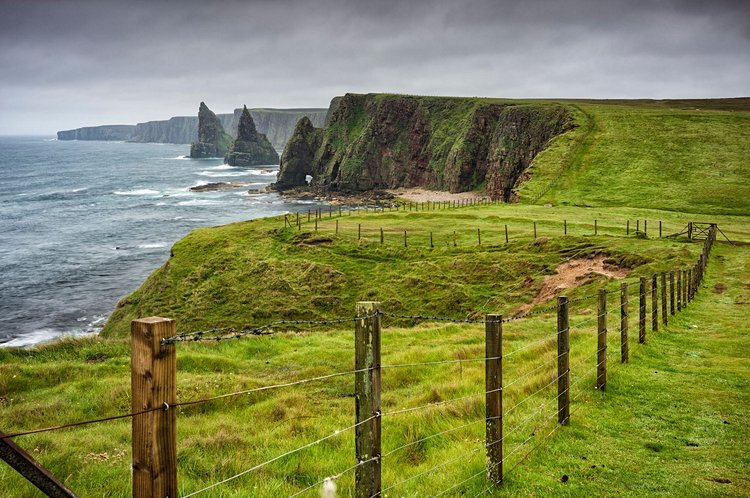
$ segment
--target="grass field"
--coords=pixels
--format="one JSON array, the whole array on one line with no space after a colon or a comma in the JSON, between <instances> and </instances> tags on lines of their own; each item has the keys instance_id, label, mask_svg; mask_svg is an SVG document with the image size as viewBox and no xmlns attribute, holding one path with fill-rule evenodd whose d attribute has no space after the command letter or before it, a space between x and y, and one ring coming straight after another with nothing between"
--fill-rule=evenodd
<instances>
[{"instance_id":1,"label":"grass field","mask_svg":"<svg viewBox=\"0 0 750 498\"><path fill-rule=\"evenodd\" d=\"M129 412L130 408L129 321L142 315L175 317L179 333L221 326L246 327L281 319L326 319L353 316L355 301L378 300L389 313L479 319L486 313L511 314L538 295L544 278L566 260L603 255L611 264L628 270L627 281L694 263L702 245L657 235L660 220L664 236L681 231L689 221L714 221L733 241L750 242L747 108L716 103L573 103L580 127L556 141L536 162L532 180L521 189L522 203L424 211L357 212L328 218L287 228L280 217L197 230L174 245L170 260L116 307L102 337L63 341L29 350L0 350L0 429L7 433ZM619 364L619 317L616 292L610 295L607 390L593 390L596 346L594 300L574 303L571 313L571 425L556 426L554 311L504 324L504 352L518 351L504 361L505 451L505 481L501 489L488 489L484 473L484 366L482 361L399 367L404 364L477 359L484 357L484 325L383 317L383 385L383 496L750 496L749 466L750 350L750 246L720 243L711 256L705 284L694 301L642 345L637 343L635 320L631 319L631 363ZM345 430L354 423L353 374L178 408L178 477L183 496L322 438L329 437L198 496L233 497L264 496L320 496L320 481L355 466L353 431ZM324 327L305 325L277 327L274 334L221 343L177 343L177 400L184 401L353 370L353 330L348 324ZM17 442L82 496L130 496L130 424L127 419L15 438ZM7 497L42 496L7 466L0 464L0 491ZM565 295L583 299L602 286L614 291L621 282L590 274ZM338 497L353 496L353 471L337 477ZM641 230L647 219L649 236L634 236L636 221ZM698 164L697 171L679 169L685 164Z\"/></svg>"}]
</instances>

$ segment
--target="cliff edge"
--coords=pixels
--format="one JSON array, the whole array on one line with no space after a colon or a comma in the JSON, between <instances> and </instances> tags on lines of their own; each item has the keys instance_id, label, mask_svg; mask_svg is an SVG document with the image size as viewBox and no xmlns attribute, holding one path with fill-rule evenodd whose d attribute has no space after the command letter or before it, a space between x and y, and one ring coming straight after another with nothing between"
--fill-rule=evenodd
<instances>
[{"instance_id":1,"label":"cliff edge","mask_svg":"<svg viewBox=\"0 0 750 498\"><path fill-rule=\"evenodd\" d=\"M484 188L489 196L510 201L524 171L553 138L573 127L573 117L566 108L558 104L521 104L474 98L423 97L377 94L347 94L332 101L324 128L314 128L309 120L300 120L282 155L280 169L275 187L280 190L306 185L306 175L312 176L312 185L335 191L361 191L405 187L418 187L459 192Z\"/></svg>"}]
</instances>

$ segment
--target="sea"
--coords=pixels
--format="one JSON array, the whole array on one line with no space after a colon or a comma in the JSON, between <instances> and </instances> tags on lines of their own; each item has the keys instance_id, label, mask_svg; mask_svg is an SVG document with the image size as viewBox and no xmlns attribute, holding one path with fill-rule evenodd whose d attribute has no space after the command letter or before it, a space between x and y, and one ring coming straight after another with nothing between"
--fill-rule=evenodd
<instances>
[{"instance_id":1,"label":"sea","mask_svg":"<svg viewBox=\"0 0 750 498\"><path fill-rule=\"evenodd\" d=\"M168 259L171 245L194 229L302 210L306 201L286 201L276 193L255 193L275 181L279 166L275 164L246 168L224 165L221 159L188 159L189 145L80 141L59 141L50 137L0 137L0 347L25 347L67 335L95 334L100 331L118 300L135 290L148 275ZM215 182L241 182L249 185L224 191L196 192L190 188Z\"/></svg>"}]
</instances>

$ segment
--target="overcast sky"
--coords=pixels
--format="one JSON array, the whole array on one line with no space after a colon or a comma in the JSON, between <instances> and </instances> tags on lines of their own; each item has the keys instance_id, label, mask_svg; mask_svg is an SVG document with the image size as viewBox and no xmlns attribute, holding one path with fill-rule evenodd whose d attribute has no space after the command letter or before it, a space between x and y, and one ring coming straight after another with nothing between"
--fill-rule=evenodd
<instances>
[{"instance_id":1,"label":"overcast sky","mask_svg":"<svg viewBox=\"0 0 750 498\"><path fill-rule=\"evenodd\" d=\"M180 115L195 115L201 100L217 112L227 112L246 103L249 107L326 107L333 96L349 92L374 92L526 98L697 98L750 96L750 1L694 0L615 1L597 0L440 0L184 1L76 1L0 0L0 134L51 134L58 130L98 124L128 124Z\"/></svg>"}]
</instances>

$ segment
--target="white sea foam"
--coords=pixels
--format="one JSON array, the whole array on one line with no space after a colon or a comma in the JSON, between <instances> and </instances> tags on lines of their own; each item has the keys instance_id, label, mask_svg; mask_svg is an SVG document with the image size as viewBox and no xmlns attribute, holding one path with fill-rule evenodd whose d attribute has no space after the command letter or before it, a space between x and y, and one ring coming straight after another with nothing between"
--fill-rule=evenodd
<instances>
[{"instance_id":1,"label":"white sea foam","mask_svg":"<svg viewBox=\"0 0 750 498\"><path fill-rule=\"evenodd\" d=\"M193 199L195 200L184 201L178 202L177 205L182 206L201 206L218 205L223 203L218 201L205 199Z\"/></svg>"},{"instance_id":2,"label":"white sea foam","mask_svg":"<svg viewBox=\"0 0 750 498\"><path fill-rule=\"evenodd\" d=\"M182 155L180 156L179 156L171 158L167 158L165 159L176 160L188 160L191 158L188 156Z\"/></svg>"},{"instance_id":3,"label":"white sea foam","mask_svg":"<svg viewBox=\"0 0 750 498\"><path fill-rule=\"evenodd\" d=\"M162 248L167 246L167 243L166 243L160 242L162 243L150 243L137 245L137 248L141 249L145 249Z\"/></svg>"},{"instance_id":4,"label":"white sea foam","mask_svg":"<svg viewBox=\"0 0 750 498\"><path fill-rule=\"evenodd\" d=\"M151 189L133 189L135 190L123 191L115 191L114 194L124 196L132 196L153 195L157 195L161 192Z\"/></svg>"},{"instance_id":5,"label":"white sea foam","mask_svg":"<svg viewBox=\"0 0 750 498\"><path fill-rule=\"evenodd\" d=\"M223 164L209 169L218 170L225 170L240 169L236 167L227 164Z\"/></svg>"},{"instance_id":6,"label":"white sea foam","mask_svg":"<svg viewBox=\"0 0 750 498\"><path fill-rule=\"evenodd\" d=\"M262 176L273 176L277 175L278 171L274 170L249 169L248 171L250 174Z\"/></svg>"},{"instance_id":7,"label":"white sea foam","mask_svg":"<svg viewBox=\"0 0 750 498\"><path fill-rule=\"evenodd\" d=\"M234 177L247 176L252 173L246 171L230 172L221 172L207 171L203 171L195 174L202 176L214 178L221 177Z\"/></svg>"}]
</instances>

